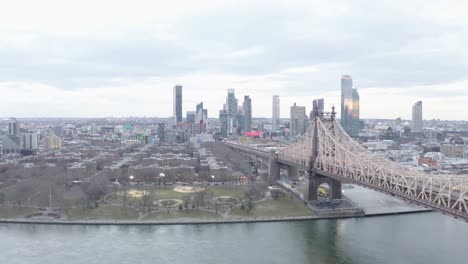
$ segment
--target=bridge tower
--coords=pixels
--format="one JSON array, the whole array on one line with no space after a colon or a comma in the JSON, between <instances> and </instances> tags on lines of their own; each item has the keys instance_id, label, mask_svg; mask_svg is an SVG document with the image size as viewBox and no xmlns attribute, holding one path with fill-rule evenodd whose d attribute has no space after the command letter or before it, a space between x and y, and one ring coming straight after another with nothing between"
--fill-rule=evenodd
<instances>
[{"instance_id":1,"label":"bridge tower","mask_svg":"<svg viewBox=\"0 0 468 264\"><path fill-rule=\"evenodd\" d=\"M269 152L269 157L268 172L270 184L274 185L280 178L280 166L277 161L277 159L276 152L273 150Z\"/></svg>"},{"instance_id":2,"label":"bridge tower","mask_svg":"<svg viewBox=\"0 0 468 264\"><path fill-rule=\"evenodd\" d=\"M315 114L313 126L314 126L312 138L312 153L311 158L309 162L308 183L304 191L304 201L317 202L318 200L318 187L324 183L328 184L329 188L329 195L331 201L338 199L342 199L342 186L341 181L336 180L319 174L315 166L315 161L317 157L318 153L318 148L319 144L318 139L318 126L317 119L324 115L318 112L318 109L314 109L314 114ZM334 123L336 114L334 105L332 108L331 116L330 114L331 130L332 134L336 133L335 132ZM335 155L335 153L330 153L330 155Z\"/></svg>"}]
</instances>

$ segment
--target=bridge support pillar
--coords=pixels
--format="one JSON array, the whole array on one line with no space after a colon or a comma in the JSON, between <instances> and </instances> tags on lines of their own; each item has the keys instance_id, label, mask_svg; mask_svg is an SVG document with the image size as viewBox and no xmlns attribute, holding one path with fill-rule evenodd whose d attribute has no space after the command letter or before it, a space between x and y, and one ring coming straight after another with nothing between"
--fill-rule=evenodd
<instances>
[{"instance_id":1,"label":"bridge support pillar","mask_svg":"<svg viewBox=\"0 0 468 264\"><path fill-rule=\"evenodd\" d=\"M329 180L331 181L329 184L331 189L330 190L331 196L331 200L340 199L342 199L342 184L340 181L332 179Z\"/></svg>"},{"instance_id":2,"label":"bridge support pillar","mask_svg":"<svg viewBox=\"0 0 468 264\"><path fill-rule=\"evenodd\" d=\"M319 180L317 176L318 175L313 175L313 173L310 173L308 178L306 184L303 195L304 195L304 200L307 201L316 201L318 196L318 188L320 184Z\"/></svg>"},{"instance_id":3,"label":"bridge support pillar","mask_svg":"<svg viewBox=\"0 0 468 264\"><path fill-rule=\"evenodd\" d=\"M290 179L297 179L298 177L298 168L293 166L288 166L288 175Z\"/></svg>"},{"instance_id":4,"label":"bridge support pillar","mask_svg":"<svg viewBox=\"0 0 468 264\"><path fill-rule=\"evenodd\" d=\"M268 172L270 184L276 184L276 181L280 179L280 166L278 165L276 156L275 151L271 151L269 154L269 161Z\"/></svg>"},{"instance_id":5,"label":"bridge support pillar","mask_svg":"<svg viewBox=\"0 0 468 264\"><path fill-rule=\"evenodd\" d=\"M329 188L329 196L331 201L338 199L342 199L342 184L340 181L327 177L312 172L308 178L308 183L306 183L306 187L304 191L304 200L307 201L316 202L318 199L318 189L320 185L324 183L328 184Z\"/></svg>"}]
</instances>

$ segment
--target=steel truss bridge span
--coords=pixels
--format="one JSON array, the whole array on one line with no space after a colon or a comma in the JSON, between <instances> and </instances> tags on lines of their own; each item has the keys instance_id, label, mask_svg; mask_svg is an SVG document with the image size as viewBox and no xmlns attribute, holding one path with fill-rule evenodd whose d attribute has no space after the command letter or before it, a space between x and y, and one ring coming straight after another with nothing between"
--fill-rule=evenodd
<instances>
[{"instance_id":1,"label":"steel truss bridge span","mask_svg":"<svg viewBox=\"0 0 468 264\"><path fill-rule=\"evenodd\" d=\"M278 151L267 151L246 145L229 142L225 142L230 148L265 159L269 159L270 168L276 163L283 164L308 172L309 178L320 175L339 181L352 183L395 196L425 207L459 218L468 222L468 176L452 175L437 175L427 174L409 169L389 160L379 157L365 149L348 135L332 115L329 119L316 117L304 135L296 142ZM279 172L275 173L269 169L269 178L279 179ZM309 200L314 200L315 197L305 196Z\"/></svg>"}]
</instances>

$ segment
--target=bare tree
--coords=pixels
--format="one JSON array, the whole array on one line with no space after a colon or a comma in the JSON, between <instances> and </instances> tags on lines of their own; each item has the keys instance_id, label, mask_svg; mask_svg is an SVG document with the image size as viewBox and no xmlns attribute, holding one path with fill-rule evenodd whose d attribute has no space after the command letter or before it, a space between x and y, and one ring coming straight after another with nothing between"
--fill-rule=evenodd
<instances>
[{"instance_id":1,"label":"bare tree","mask_svg":"<svg viewBox=\"0 0 468 264\"><path fill-rule=\"evenodd\" d=\"M149 213L151 210L153 205L154 199L153 195L149 192L148 191L144 191L142 198L142 205L144 210L146 209Z\"/></svg>"},{"instance_id":2,"label":"bare tree","mask_svg":"<svg viewBox=\"0 0 468 264\"><path fill-rule=\"evenodd\" d=\"M183 204L183 206L186 210L189 206L189 203L192 199L192 195L184 195L182 198Z\"/></svg>"}]
</instances>

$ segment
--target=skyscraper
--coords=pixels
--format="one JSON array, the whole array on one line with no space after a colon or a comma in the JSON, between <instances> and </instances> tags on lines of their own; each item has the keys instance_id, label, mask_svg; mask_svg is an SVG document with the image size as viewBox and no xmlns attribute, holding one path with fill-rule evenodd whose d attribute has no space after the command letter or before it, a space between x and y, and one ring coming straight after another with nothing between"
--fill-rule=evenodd
<instances>
[{"instance_id":1,"label":"skyscraper","mask_svg":"<svg viewBox=\"0 0 468 264\"><path fill-rule=\"evenodd\" d=\"M252 105L250 97L247 95L245 96L244 97L243 107L244 121L244 132L249 132L251 131L252 123Z\"/></svg>"},{"instance_id":2,"label":"skyscraper","mask_svg":"<svg viewBox=\"0 0 468 264\"><path fill-rule=\"evenodd\" d=\"M196 112L194 111L187 111L186 114L186 121L189 123L195 123Z\"/></svg>"},{"instance_id":3,"label":"skyscraper","mask_svg":"<svg viewBox=\"0 0 468 264\"><path fill-rule=\"evenodd\" d=\"M182 86L180 85L176 85L173 89L173 102L174 112L173 110L174 119L175 123L179 123L182 122Z\"/></svg>"},{"instance_id":4,"label":"skyscraper","mask_svg":"<svg viewBox=\"0 0 468 264\"><path fill-rule=\"evenodd\" d=\"M8 122L8 135L20 136L18 135L20 134L19 127L19 122L15 119L17 118L10 118Z\"/></svg>"},{"instance_id":5,"label":"skyscraper","mask_svg":"<svg viewBox=\"0 0 468 264\"><path fill-rule=\"evenodd\" d=\"M280 121L280 99L278 95L274 95L273 97L272 112L272 129L273 131L277 131L279 129Z\"/></svg>"},{"instance_id":6,"label":"skyscraper","mask_svg":"<svg viewBox=\"0 0 468 264\"><path fill-rule=\"evenodd\" d=\"M224 109L219 111L220 127L220 135L223 137L227 137L228 131L228 114L226 110Z\"/></svg>"},{"instance_id":7,"label":"skyscraper","mask_svg":"<svg viewBox=\"0 0 468 264\"><path fill-rule=\"evenodd\" d=\"M228 89L228 95L226 101L226 105L227 109L226 109L229 115L233 116L237 115L238 109L238 102L235 96L235 90L233 89Z\"/></svg>"},{"instance_id":8,"label":"skyscraper","mask_svg":"<svg viewBox=\"0 0 468 264\"><path fill-rule=\"evenodd\" d=\"M324 99L322 98L318 99L313 100L313 107L312 114L315 115L315 111L317 111L317 115L322 116L323 116L324 110ZM314 116L311 116L311 121L313 117Z\"/></svg>"},{"instance_id":9,"label":"skyscraper","mask_svg":"<svg viewBox=\"0 0 468 264\"><path fill-rule=\"evenodd\" d=\"M353 89L352 106L352 110L351 114L352 118L352 127L351 136L356 137L360 136L359 135L360 127L360 98L357 89Z\"/></svg>"},{"instance_id":10,"label":"skyscraper","mask_svg":"<svg viewBox=\"0 0 468 264\"><path fill-rule=\"evenodd\" d=\"M204 109L203 106L203 102L200 102L196 107L196 113L195 120L194 129L193 129L195 134L200 134L204 132L206 132L207 120L207 109Z\"/></svg>"},{"instance_id":11,"label":"skyscraper","mask_svg":"<svg viewBox=\"0 0 468 264\"><path fill-rule=\"evenodd\" d=\"M238 121L238 102L236 98L235 97L235 90L233 89L228 89L228 94L226 100L226 109L228 116L228 121L227 119L228 125L228 133L231 134L237 133Z\"/></svg>"},{"instance_id":12,"label":"skyscraper","mask_svg":"<svg viewBox=\"0 0 468 264\"><path fill-rule=\"evenodd\" d=\"M412 108L412 131L415 132L419 133L422 132L423 126L422 106L422 101L419 101L415 103Z\"/></svg>"},{"instance_id":13,"label":"skyscraper","mask_svg":"<svg viewBox=\"0 0 468 264\"><path fill-rule=\"evenodd\" d=\"M291 137L296 137L294 136L302 135L305 131L305 121L306 117L305 112L305 107L303 106L297 106L295 102L294 104L290 110L290 133Z\"/></svg>"},{"instance_id":14,"label":"skyscraper","mask_svg":"<svg viewBox=\"0 0 468 264\"><path fill-rule=\"evenodd\" d=\"M360 122L359 117L359 95L357 89L353 89L353 81L351 75L343 75L341 79L341 124L344 129L350 136L355 137L359 135Z\"/></svg>"}]
</instances>

